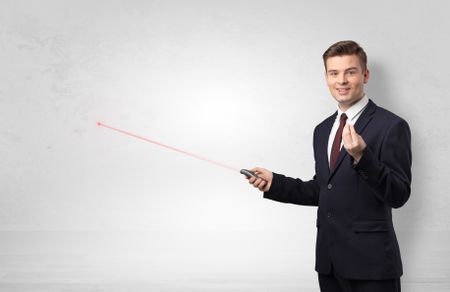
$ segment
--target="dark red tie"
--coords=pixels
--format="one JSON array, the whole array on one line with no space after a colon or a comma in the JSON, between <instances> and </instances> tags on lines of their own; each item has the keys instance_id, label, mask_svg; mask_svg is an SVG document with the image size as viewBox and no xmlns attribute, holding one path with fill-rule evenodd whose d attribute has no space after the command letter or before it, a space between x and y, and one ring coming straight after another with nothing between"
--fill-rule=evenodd
<instances>
[{"instance_id":1,"label":"dark red tie","mask_svg":"<svg viewBox=\"0 0 450 292\"><path fill-rule=\"evenodd\" d=\"M331 151L330 160L330 170L333 171L336 165L337 160L339 155L341 146L342 136L343 129L346 123L347 117L345 113L343 113L340 118L340 123L334 139Z\"/></svg>"}]
</instances>

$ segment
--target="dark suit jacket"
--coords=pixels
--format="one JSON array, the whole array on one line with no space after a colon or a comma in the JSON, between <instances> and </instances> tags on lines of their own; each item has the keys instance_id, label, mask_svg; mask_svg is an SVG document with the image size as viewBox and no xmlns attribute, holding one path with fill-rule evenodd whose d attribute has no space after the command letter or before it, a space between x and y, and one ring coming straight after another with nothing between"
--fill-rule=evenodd
<instances>
[{"instance_id":1,"label":"dark suit jacket","mask_svg":"<svg viewBox=\"0 0 450 292\"><path fill-rule=\"evenodd\" d=\"M359 164L353 165L353 159L342 146L335 171L330 172L327 151L329 135L337 113L327 118L315 128L313 141L316 174L309 182L274 173L272 185L269 191L263 197L281 202L303 205L318 206L317 218L316 271L323 274L329 274L332 267L342 277L350 279L369 279L376 280L397 278L402 275L402 266L399 247L393 227L391 209L401 207L408 199L410 195L411 171L411 136L407 122L390 112L378 106L370 100L368 105L355 124L355 129L363 138L367 145Z\"/></svg>"}]
</instances>

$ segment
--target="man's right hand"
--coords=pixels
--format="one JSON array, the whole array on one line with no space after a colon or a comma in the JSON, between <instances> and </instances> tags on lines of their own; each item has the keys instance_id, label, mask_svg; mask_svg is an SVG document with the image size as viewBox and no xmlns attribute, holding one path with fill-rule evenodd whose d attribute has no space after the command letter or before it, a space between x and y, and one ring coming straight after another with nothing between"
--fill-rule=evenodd
<instances>
[{"instance_id":1,"label":"man's right hand","mask_svg":"<svg viewBox=\"0 0 450 292\"><path fill-rule=\"evenodd\" d=\"M249 181L250 185L251 183L256 189L257 187L260 191L265 192L269 191L269 190L271 186L273 177L273 173L270 171L266 169L258 167L249 170L251 171L258 175L259 178L251 177L246 179Z\"/></svg>"}]
</instances>

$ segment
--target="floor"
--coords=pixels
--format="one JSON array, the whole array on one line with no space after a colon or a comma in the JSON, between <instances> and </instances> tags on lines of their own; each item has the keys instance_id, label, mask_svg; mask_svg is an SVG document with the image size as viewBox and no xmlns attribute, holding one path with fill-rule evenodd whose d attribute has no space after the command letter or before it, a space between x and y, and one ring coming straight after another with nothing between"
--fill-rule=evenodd
<instances>
[{"instance_id":1,"label":"floor","mask_svg":"<svg viewBox=\"0 0 450 292\"><path fill-rule=\"evenodd\" d=\"M317 279L314 270L314 234L305 237L299 234L282 232L278 234L259 232L137 232L38 231L2 231L0 235L0 291L7 292L18 291L22 292L57 291L71 292L160 291L304 291L318 291ZM402 279L403 291L417 291L438 292L450 290L450 255L449 234L440 232L399 233L404 263L405 275Z\"/></svg>"}]
</instances>

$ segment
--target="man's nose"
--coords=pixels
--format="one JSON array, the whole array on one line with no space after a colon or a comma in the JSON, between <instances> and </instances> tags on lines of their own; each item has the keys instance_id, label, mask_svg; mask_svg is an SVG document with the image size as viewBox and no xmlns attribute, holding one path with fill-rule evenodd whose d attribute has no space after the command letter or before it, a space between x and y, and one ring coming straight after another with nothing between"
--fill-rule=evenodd
<instances>
[{"instance_id":1,"label":"man's nose","mask_svg":"<svg viewBox=\"0 0 450 292\"><path fill-rule=\"evenodd\" d=\"M347 83L347 79L345 75L346 74L340 74L338 78L338 83L341 84L345 84Z\"/></svg>"}]
</instances>

